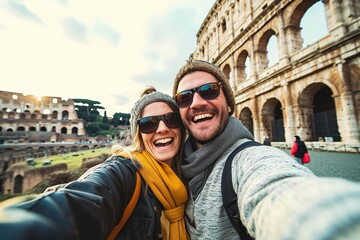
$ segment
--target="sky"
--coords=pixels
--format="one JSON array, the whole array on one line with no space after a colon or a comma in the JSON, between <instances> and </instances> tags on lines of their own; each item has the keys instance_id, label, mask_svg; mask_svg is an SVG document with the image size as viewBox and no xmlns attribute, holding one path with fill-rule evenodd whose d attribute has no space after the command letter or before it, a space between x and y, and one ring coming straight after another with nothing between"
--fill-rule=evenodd
<instances>
[{"instance_id":1,"label":"sky","mask_svg":"<svg viewBox=\"0 0 360 240\"><path fill-rule=\"evenodd\" d=\"M139 0L135 1L105 0L100 1L90 0L0 0L0 90L21 93L25 95L48 96L67 98L84 98L100 102L110 116L117 112L129 113L144 87L151 85L166 93L171 94L173 81L177 72L196 48L196 33L216 0Z\"/></svg>"},{"instance_id":2,"label":"sky","mask_svg":"<svg viewBox=\"0 0 360 240\"><path fill-rule=\"evenodd\" d=\"M177 72L196 48L196 33L216 0L139 0L135 1L103 0L0 0L0 90L20 93L27 95L60 97L64 99L71 98L82 98L97 101L106 109L108 118L117 112L129 113L144 87L152 85L161 91L171 95L173 81ZM319 2L306 12L303 21L303 38L311 43L327 33L323 5ZM270 38L269 44L273 50L277 47ZM315 15L317 24L313 24ZM304 42L305 46L310 43Z\"/></svg>"}]
</instances>

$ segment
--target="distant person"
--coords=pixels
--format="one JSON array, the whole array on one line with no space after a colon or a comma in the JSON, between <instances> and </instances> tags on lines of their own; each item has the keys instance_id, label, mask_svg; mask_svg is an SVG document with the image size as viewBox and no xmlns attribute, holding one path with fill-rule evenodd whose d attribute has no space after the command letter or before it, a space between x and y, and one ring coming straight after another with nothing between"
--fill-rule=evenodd
<instances>
[{"instance_id":1,"label":"distant person","mask_svg":"<svg viewBox=\"0 0 360 240\"><path fill-rule=\"evenodd\" d=\"M27 201L0 209L0 238L10 240L19 239L106 239L120 220L129 201L133 194L136 180L136 171L141 174L141 193L136 205L129 219L115 239L165 239L178 240L189 239L186 231L184 215L185 204L188 198L187 188L181 180L180 164L182 159L182 147L185 137L185 133L175 101L169 96L150 87L144 91L143 95L136 103L131 112L131 134L133 138L133 144L127 147L117 144L112 147L114 155L98 166L91 172L84 175L78 180L68 184L58 190L40 195L31 201Z\"/></svg>"},{"instance_id":2,"label":"distant person","mask_svg":"<svg viewBox=\"0 0 360 240\"><path fill-rule=\"evenodd\" d=\"M234 190L236 195L232 202L238 203L236 207L231 209L239 223L243 223L244 229L240 235L242 240L247 239L246 232L257 240L267 239L274 240L360 239L360 184L337 178L318 178L310 170L294 161L290 155L277 148L270 148L261 144L256 144L252 135L237 117L232 116L236 108L235 98L226 75L214 64L200 60L189 60L178 72L174 80L173 95L180 109L180 114L189 135L184 146L184 156L183 173L188 183L190 194L186 209L186 222L191 239L215 239L228 240L239 239L239 235L227 216L226 209L222 200L222 189L226 187ZM227 158L238 146L249 146L236 154L231 166L232 180L231 186L222 186L222 175Z\"/></svg>"},{"instance_id":3,"label":"distant person","mask_svg":"<svg viewBox=\"0 0 360 240\"><path fill-rule=\"evenodd\" d=\"M263 143L263 145L270 146L271 146L271 142L269 137L265 137Z\"/></svg>"},{"instance_id":4,"label":"distant person","mask_svg":"<svg viewBox=\"0 0 360 240\"><path fill-rule=\"evenodd\" d=\"M302 159L304 155L304 154L308 152L306 144L305 145L304 140L303 142L297 134L295 137L294 135L294 140L292 145L290 153L299 164L302 164Z\"/></svg>"}]
</instances>

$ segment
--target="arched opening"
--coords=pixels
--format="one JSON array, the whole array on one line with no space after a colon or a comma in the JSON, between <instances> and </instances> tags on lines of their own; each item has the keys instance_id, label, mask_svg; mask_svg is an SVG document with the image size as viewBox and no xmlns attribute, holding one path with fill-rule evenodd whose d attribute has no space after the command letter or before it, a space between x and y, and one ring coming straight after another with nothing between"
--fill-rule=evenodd
<instances>
[{"instance_id":1,"label":"arched opening","mask_svg":"<svg viewBox=\"0 0 360 240\"><path fill-rule=\"evenodd\" d=\"M227 64L226 64L223 69L223 71L228 80L231 81L231 78L230 80L231 76L231 69L229 65Z\"/></svg>"},{"instance_id":2,"label":"arched opening","mask_svg":"<svg viewBox=\"0 0 360 240\"><path fill-rule=\"evenodd\" d=\"M17 131L25 131L25 127L21 126L20 125L17 129Z\"/></svg>"},{"instance_id":3,"label":"arched opening","mask_svg":"<svg viewBox=\"0 0 360 240\"><path fill-rule=\"evenodd\" d=\"M22 193L23 189L23 176L19 175L17 175L14 180L14 186L13 193Z\"/></svg>"},{"instance_id":4,"label":"arched opening","mask_svg":"<svg viewBox=\"0 0 360 240\"><path fill-rule=\"evenodd\" d=\"M253 123L253 119L251 110L247 107L245 107L240 113L240 117L239 115L240 120L245 127L254 135Z\"/></svg>"},{"instance_id":5,"label":"arched opening","mask_svg":"<svg viewBox=\"0 0 360 240\"><path fill-rule=\"evenodd\" d=\"M250 77L250 57L247 51L245 50L243 50L238 57L237 62L237 83L244 81Z\"/></svg>"},{"instance_id":6,"label":"arched opening","mask_svg":"<svg viewBox=\"0 0 360 240\"><path fill-rule=\"evenodd\" d=\"M285 140L284 121L280 102L279 101L275 107L274 113L274 117L273 126L272 128L273 132L273 141L285 141Z\"/></svg>"},{"instance_id":7,"label":"arched opening","mask_svg":"<svg viewBox=\"0 0 360 240\"><path fill-rule=\"evenodd\" d=\"M259 60L258 65L259 63L259 70L261 71L268 68L269 66L269 54L272 58L276 59L275 55L277 55L277 59L278 59L278 55L277 51L278 47L277 46L277 42L275 32L273 29L269 29L264 33L259 42L258 46L258 50L256 51L258 56L257 59ZM270 37L271 39L274 35L275 41L275 47L271 45L271 50L269 44ZM272 41L271 44L273 44ZM270 54L269 52L270 49Z\"/></svg>"},{"instance_id":8,"label":"arched opening","mask_svg":"<svg viewBox=\"0 0 360 240\"><path fill-rule=\"evenodd\" d=\"M264 128L263 130L263 134L264 136L268 136L273 142L281 142L285 141L284 119L283 118L282 108L281 104L279 100L275 98L270 98L272 99L267 100L263 107L261 112L262 118L262 123Z\"/></svg>"},{"instance_id":9,"label":"arched opening","mask_svg":"<svg viewBox=\"0 0 360 240\"><path fill-rule=\"evenodd\" d=\"M62 120L67 120L69 117L69 112L67 111L63 111L62 114Z\"/></svg>"},{"instance_id":10,"label":"arched opening","mask_svg":"<svg viewBox=\"0 0 360 240\"><path fill-rule=\"evenodd\" d=\"M77 136L78 132L78 128L77 127L73 127L72 130L72 134L76 134Z\"/></svg>"},{"instance_id":11,"label":"arched opening","mask_svg":"<svg viewBox=\"0 0 360 240\"><path fill-rule=\"evenodd\" d=\"M305 47L312 44L328 34L328 30L327 27L325 14L324 5L325 4L320 1L318 1L308 9L306 11L300 22L301 34L303 41L303 47ZM316 16L316 24L314 24L314 16Z\"/></svg>"},{"instance_id":12,"label":"arched opening","mask_svg":"<svg viewBox=\"0 0 360 240\"><path fill-rule=\"evenodd\" d=\"M67 128L66 127L62 127L61 130L61 134L67 134Z\"/></svg>"},{"instance_id":13,"label":"arched opening","mask_svg":"<svg viewBox=\"0 0 360 240\"><path fill-rule=\"evenodd\" d=\"M338 130L337 117L336 112L335 103L332 97L332 92L330 88L326 86L322 89L318 91L314 97L313 103L314 107L314 119L315 135L315 139L319 139L321 137L328 141L341 141L341 137Z\"/></svg>"}]
</instances>

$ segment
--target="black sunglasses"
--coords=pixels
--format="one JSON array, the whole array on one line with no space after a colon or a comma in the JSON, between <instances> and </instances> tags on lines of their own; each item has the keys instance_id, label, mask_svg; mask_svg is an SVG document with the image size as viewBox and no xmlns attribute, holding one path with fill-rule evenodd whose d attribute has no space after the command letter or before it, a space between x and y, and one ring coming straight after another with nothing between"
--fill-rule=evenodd
<instances>
[{"instance_id":1,"label":"black sunglasses","mask_svg":"<svg viewBox=\"0 0 360 240\"><path fill-rule=\"evenodd\" d=\"M181 119L179 113L172 112L163 115L151 116L144 117L137 120L137 124L139 125L139 129L142 133L147 134L153 133L157 131L159 124L161 120L165 123L168 128L177 128L181 126Z\"/></svg>"},{"instance_id":2,"label":"black sunglasses","mask_svg":"<svg viewBox=\"0 0 360 240\"><path fill-rule=\"evenodd\" d=\"M200 95L202 99L207 100L211 100L215 99L219 96L220 92L220 88L222 84L218 82L214 82L212 83L208 83L198 87L191 89L182 91L175 95L174 98L176 102L180 108L184 108L188 107L192 104L193 100L194 93L196 92Z\"/></svg>"}]
</instances>

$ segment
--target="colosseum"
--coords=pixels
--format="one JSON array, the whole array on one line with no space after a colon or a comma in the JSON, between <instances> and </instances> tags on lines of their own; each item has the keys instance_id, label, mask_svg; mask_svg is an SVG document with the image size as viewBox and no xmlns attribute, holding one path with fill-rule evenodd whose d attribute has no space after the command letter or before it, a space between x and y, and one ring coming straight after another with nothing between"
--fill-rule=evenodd
<instances>
[{"instance_id":1,"label":"colosseum","mask_svg":"<svg viewBox=\"0 0 360 240\"><path fill-rule=\"evenodd\" d=\"M78 118L73 100L65 100L59 97L54 97L48 96L38 97L31 95L24 95L20 93L0 91L0 103L1 107L0 112L0 130L1 134L0 143L10 143L33 142L29 133L43 133L45 139L41 140L41 136L36 136L35 142L52 142L64 140L59 138L58 134L67 135L84 135L85 133L83 121Z\"/></svg>"},{"instance_id":2,"label":"colosseum","mask_svg":"<svg viewBox=\"0 0 360 240\"><path fill-rule=\"evenodd\" d=\"M322 1L310 0L230 0L216 0L197 33L197 46L191 57L210 61L219 66L228 77L235 94L237 108L234 114L254 135L256 140L260 141L268 136L273 143L278 146L291 144L294 135L298 135L314 148L332 148L332 150L359 151L360 143L360 117L360 0L326 0ZM312 26L324 23L324 35L307 45L303 36L307 30L315 36L317 32L311 32ZM316 8L320 8L323 14L310 16L317 21L308 23L302 20Z\"/></svg>"}]
</instances>

